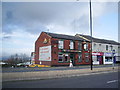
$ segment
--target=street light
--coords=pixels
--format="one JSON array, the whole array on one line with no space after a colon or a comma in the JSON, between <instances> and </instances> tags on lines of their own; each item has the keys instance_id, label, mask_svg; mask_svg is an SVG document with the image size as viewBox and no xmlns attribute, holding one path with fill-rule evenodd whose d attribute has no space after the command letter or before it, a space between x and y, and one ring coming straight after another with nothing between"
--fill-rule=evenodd
<instances>
[{"instance_id":1,"label":"street light","mask_svg":"<svg viewBox=\"0 0 120 90\"><path fill-rule=\"evenodd\" d=\"M115 50L112 50L112 59L113 63L112 64L114 70L114 58Z\"/></svg>"},{"instance_id":2,"label":"street light","mask_svg":"<svg viewBox=\"0 0 120 90\"><path fill-rule=\"evenodd\" d=\"M93 62L92 59L92 15L91 4L91 0L90 0L89 5L90 3L90 29L91 41L91 51L90 49L91 53L90 51L91 61L91 71L92 69Z\"/></svg>"}]
</instances>

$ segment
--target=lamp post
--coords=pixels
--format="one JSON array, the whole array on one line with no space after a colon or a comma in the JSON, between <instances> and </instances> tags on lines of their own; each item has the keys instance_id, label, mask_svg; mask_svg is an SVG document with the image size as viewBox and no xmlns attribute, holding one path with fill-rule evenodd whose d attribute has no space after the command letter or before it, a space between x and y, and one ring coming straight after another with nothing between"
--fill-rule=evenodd
<instances>
[{"instance_id":1,"label":"lamp post","mask_svg":"<svg viewBox=\"0 0 120 90\"><path fill-rule=\"evenodd\" d=\"M113 63L112 64L114 70L114 58L115 50L112 50L112 61Z\"/></svg>"},{"instance_id":2,"label":"lamp post","mask_svg":"<svg viewBox=\"0 0 120 90\"><path fill-rule=\"evenodd\" d=\"M93 63L92 58L92 15L91 4L91 0L90 0L89 5L90 3L90 30L91 42L91 48L90 52L91 62L91 71L93 68L92 67Z\"/></svg>"}]
</instances>

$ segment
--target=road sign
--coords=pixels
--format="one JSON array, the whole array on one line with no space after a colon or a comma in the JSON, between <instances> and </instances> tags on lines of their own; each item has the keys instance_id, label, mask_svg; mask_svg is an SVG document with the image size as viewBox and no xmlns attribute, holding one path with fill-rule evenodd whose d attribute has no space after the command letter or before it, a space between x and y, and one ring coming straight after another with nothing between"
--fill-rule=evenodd
<instances>
[{"instance_id":1,"label":"road sign","mask_svg":"<svg viewBox=\"0 0 120 90\"><path fill-rule=\"evenodd\" d=\"M112 50L112 54L115 54L115 50Z\"/></svg>"}]
</instances>

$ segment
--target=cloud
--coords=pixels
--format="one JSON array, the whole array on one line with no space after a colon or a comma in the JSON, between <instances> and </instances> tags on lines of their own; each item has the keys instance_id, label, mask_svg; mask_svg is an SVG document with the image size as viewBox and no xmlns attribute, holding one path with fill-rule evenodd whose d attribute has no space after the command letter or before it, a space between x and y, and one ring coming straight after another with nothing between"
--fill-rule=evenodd
<instances>
[{"instance_id":1,"label":"cloud","mask_svg":"<svg viewBox=\"0 0 120 90\"><path fill-rule=\"evenodd\" d=\"M56 2L36 2L32 3L26 2L17 3L13 2L15 3L3 3L3 32L9 33L13 31L14 30L16 29L12 29L17 27L25 29L26 31L31 33L36 34L42 31L47 31L49 28L46 26L50 26L51 24L58 25L53 27L55 28L54 29L60 28L58 27L57 26L65 27L72 27L69 29L72 29L76 27L76 29L81 28L85 30L86 31L89 24L89 3L83 2L78 3L72 2L63 2L65 3L59 2L60 3ZM95 2L91 5L93 5L93 16L94 18L98 17L105 12L106 7L106 3L97 3ZM75 20L75 24L74 26L74 22ZM76 24L79 23L79 25ZM87 24L87 28L86 26Z\"/></svg>"},{"instance_id":2,"label":"cloud","mask_svg":"<svg viewBox=\"0 0 120 90\"><path fill-rule=\"evenodd\" d=\"M3 57L5 52L8 56L9 55L17 53L25 53L30 56L31 52L35 51L34 50L34 44L38 36L39 35L35 35L28 32L22 31L24 30L16 29L18 30L13 30L15 31L10 34L3 33L2 38L3 36L2 43L2 53Z\"/></svg>"},{"instance_id":3,"label":"cloud","mask_svg":"<svg viewBox=\"0 0 120 90\"><path fill-rule=\"evenodd\" d=\"M31 2L3 2L2 7L2 21L3 25L2 29L3 49L3 55L6 54L11 54L23 52L27 54L30 54L30 52L34 51L34 44L39 35L42 31L47 31L57 33L72 35L75 35L76 33L89 34L89 3L87 2ZM101 24L99 21L99 19L102 15L107 14L111 12L117 12L117 3L101 2L92 2L92 8L93 24L94 32L97 33L96 35L98 35L97 26L98 28ZM1 36L1 32L0 34Z\"/></svg>"}]
</instances>

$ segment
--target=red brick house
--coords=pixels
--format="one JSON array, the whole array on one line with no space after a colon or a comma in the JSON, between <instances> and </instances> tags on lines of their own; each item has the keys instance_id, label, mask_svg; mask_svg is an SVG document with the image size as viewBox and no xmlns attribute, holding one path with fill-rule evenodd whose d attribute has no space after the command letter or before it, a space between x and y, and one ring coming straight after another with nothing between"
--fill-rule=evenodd
<instances>
[{"instance_id":1,"label":"red brick house","mask_svg":"<svg viewBox=\"0 0 120 90\"><path fill-rule=\"evenodd\" d=\"M73 64L73 65L90 64L91 60L90 62L90 45L89 41L86 40L82 38L74 36L67 35L61 34L52 33L46 32L42 32L38 38L35 43L35 63L38 64L53 66L65 65L69 65L70 61L71 58L71 60Z\"/></svg>"}]
</instances>

